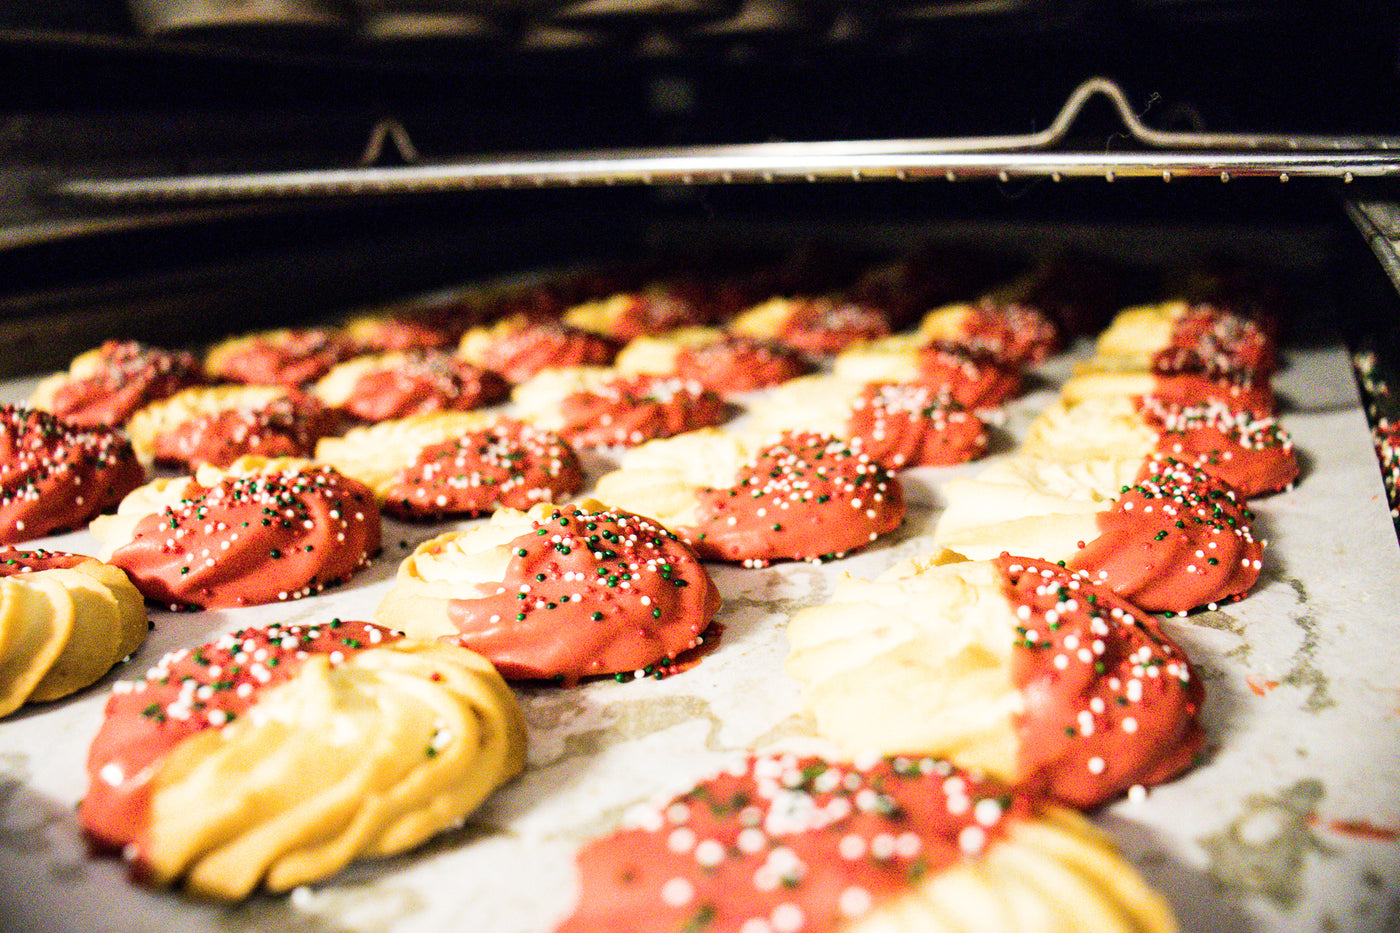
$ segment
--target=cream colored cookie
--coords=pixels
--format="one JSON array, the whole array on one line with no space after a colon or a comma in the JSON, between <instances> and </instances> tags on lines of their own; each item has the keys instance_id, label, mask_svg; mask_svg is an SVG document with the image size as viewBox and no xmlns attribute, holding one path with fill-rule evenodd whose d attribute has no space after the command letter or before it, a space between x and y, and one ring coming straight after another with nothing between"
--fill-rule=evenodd
<instances>
[{"instance_id":1,"label":"cream colored cookie","mask_svg":"<svg viewBox=\"0 0 1400 933\"><path fill-rule=\"evenodd\" d=\"M941 489L946 505L935 528L933 543L974 559L989 559L1005 551L1053 560L1068 559L1082 544L1098 537L1097 513L1109 509L1125 487L1135 483L1143 459L1103 458L1085 461L1061 462L1024 456L1004 459L975 477L950 479Z\"/></svg>"},{"instance_id":2,"label":"cream colored cookie","mask_svg":"<svg viewBox=\"0 0 1400 933\"><path fill-rule=\"evenodd\" d=\"M820 733L851 754L867 750L891 754L916 753L949 757L964 766L981 768L1009 780L1016 778L1018 742L1014 720L1025 704L1011 677L1010 662L1018 621L998 586L998 576L991 563L963 561L945 552L899 565L874 582L847 577L840 581L826 604L798 611L789 622L787 673L803 684L803 705L814 715Z\"/></svg>"},{"instance_id":3,"label":"cream colored cookie","mask_svg":"<svg viewBox=\"0 0 1400 933\"><path fill-rule=\"evenodd\" d=\"M265 385L220 385L185 389L166 399L149 404L135 412L125 427L138 456L148 467L155 458L155 448L160 437L173 431L181 425L198 417L236 409L261 409L276 400L289 397L289 390L283 386Z\"/></svg>"},{"instance_id":4,"label":"cream colored cookie","mask_svg":"<svg viewBox=\"0 0 1400 933\"><path fill-rule=\"evenodd\" d=\"M750 407L752 431L759 434L804 430L828 434L849 440L851 436L850 423L853 406L866 388L864 383L839 376L816 374L790 380L772 390Z\"/></svg>"},{"instance_id":5,"label":"cream colored cookie","mask_svg":"<svg viewBox=\"0 0 1400 933\"><path fill-rule=\"evenodd\" d=\"M332 620L318 624L239 630L198 650L166 656L142 682L126 684L113 697L89 759L91 781L81 814L85 828L98 839L123 846L145 880L221 900L241 900L260 887L276 892L322 880L356 859L385 857L412 849L436 834L460 825L493 791L524 769L525 730L516 700L486 659L455 645L407 639L373 625ZM131 750L127 741L152 716L178 718L183 727ZM202 695L193 708L179 686L183 682ZM252 664L237 661L244 653L258 658Z\"/></svg>"},{"instance_id":6,"label":"cream colored cookie","mask_svg":"<svg viewBox=\"0 0 1400 933\"><path fill-rule=\"evenodd\" d=\"M490 596L498 590L511 558L510 542L531 530L533 520L546 513L499 509L487 521L465 529L446 532L420 545L400 564L393 587L380 602L374 613L377 622L422 638L437 638L457 634L446 609L452 599L470 599Z\"/></svg>"},{"instance_id":7,"label":"cream colored cookie","mask_svg":"<svg viewBox=\"0 0 1400 933\"><path fill-rule=\"evenodd\" d=\"M703 517L699 494L705 488L726 489L734 486L744 466L753 460L764 445L764 435L752 433L733 433L714 428L705 428L668 438L651 441L625 452L619 462L619 469L600 477L593 494L605 503L656 519L663 525L674 530L698 525Z\"/></svg>"},{"instance_id":8,"label":"cream colored cookie","mask_svg":"<svg viewBox=\"0 0 1400 933\"><path fill-rule=\"evenodd\" d=\"M0 716L8 715L25 703L58 699L92 684L144 642L149 626L142 596L120 569L88 557L51 552L5 549L0 554L0 636Z\"/></svg>"},{"instance_id":9,"label":"cream colored cookie","mask_svg":"<svg viewBox=\"0 0 1400 933\"><path fill-rule=\"evenodd\" d=\"M1155 304L1136 306L1122 309L1096 340L1093 357L1081 369L1086 372L1148 372L1157 353L1171 344L1173 331L1178 319L1188 311L1188 303L1178 299Z\"/></svg>"},{"instance_id":10,"label":"cream colored cookie","mask_svg":"<svg viewBox=\"0 0 1400 933\"><path fill-rule=\"evenodd\" d=\"M1020 452L1033 457L1070 461L1112 458L1124 460L1145 459L1154 452L1159 434L1146 424L1133 397L1128 395L1088 396L1081 401L1069 402L1062 398L1049 405L1031 424L1021 445Z\"/></svg>"},{"instance_id":11,"label":"cream colored cookie","mask_svg":"<svg viewBox=\"0 0 1400 933\"><path fill-rule=\"evenodd\" d=\"M1170 906L1118 853L1111 839L1074 811L1060 807L1044 807L1038 819L1018 821L1008 829L1007 835L980 858L964 860L945 870L927 875L908 894L876 907L863 918L842 927L843 933L1016 933L1175 933L1178 927Z\"/></svg>"},{"instance_id":12,"label":"cream colored cookie","mask_svg":"<svg viewBox=\"0 0 1400 933\"><path fill-rule=\"evenodd\" d=\"M921 335L913 333L900 333L847 348L835 357L832 372L836 377L854 382L916 382L920 376L919 351L927 345Z\"/></svg>"}]
</instances>

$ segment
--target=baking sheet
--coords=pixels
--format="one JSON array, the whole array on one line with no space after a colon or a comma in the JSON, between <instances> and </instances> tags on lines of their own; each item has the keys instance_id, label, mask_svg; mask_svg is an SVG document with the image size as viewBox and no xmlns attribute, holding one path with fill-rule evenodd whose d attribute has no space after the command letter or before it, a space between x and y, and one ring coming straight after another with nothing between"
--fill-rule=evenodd
<instances>
[{"instance_id":1,"label":"baking sheet","mask_svg":"<svg viewBox=\"0 0 1400 933\"><path fill-rule=\"evenodd\" d=\"M85 789L84 758L112 680L138 677L164 653L236 627L280 621L369 618L404 555L447 525L408 525L385 520L384 552L368 571L338 589L288 604L194 613L151 612L156 630L132 659L95 687L64 701L24 710L0 724L0 929L23 931L147 930L174 933L490 931L544 933L568 911L573 893L572 854L581 841L615 827L625 809L652 796L679 791L744 749L809 742L794 683L782 673L785 619L796 608L822 602L841 573L871 577L900 559L928 550L942 480L979 471L986 462L903 473L912 508L904 527L868 550L826 565L788 564L758 570L710 565L724 599L720 646L696 667L669 679L517 689L529 727L529 768L462 827L403 857L358 864L322 884L228 908L134 887L114 859L89 859L73 810ZM1346 350L1337 343L1290 351L1275 384L1286 406L1282 419L1302 455L1305 475L1296 489L1255 502L1258 532L1269 542L1261 585L1243 602L1167 623L1205 679L1209 759L1140 801L1121 801L1094 816L1176 908L1184 931L1396 931L1400 926L1400 557ZM1007 409L992 455L1002 457L1070 371L1074 353L1039 367L1043 382ZM80 531L32 544L95 554L92 536ZM3 383L0 401L24 401L33 386L32 380ZM606 456L590 456L591 478L608 466Z\"/></svg>"}]
</instances>

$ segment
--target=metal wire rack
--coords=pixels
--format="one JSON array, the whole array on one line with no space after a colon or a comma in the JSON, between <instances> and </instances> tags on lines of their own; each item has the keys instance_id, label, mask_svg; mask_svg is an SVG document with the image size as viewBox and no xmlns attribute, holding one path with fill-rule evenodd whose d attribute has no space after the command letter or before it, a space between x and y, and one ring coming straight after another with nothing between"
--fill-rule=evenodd
<instances>
[{"instance_id":1,"label":"metal wire rack","mask_svg":"<svg viewBox=\"0 0 1400 933\"><path fill-rule=\"evenodd\" d=\"M112 202L211 201L323 197L529 187L632 185L678 185L887 180L946 180L1098 177L1102 179L1215 177L1226 183L1234 178L1269 177L1285 182L1294 177L1328 177L1344 181L1400 175L1400 137L1184 132L1155 129L1142 123L1121 88L1111 79L1096 76L1077 87L1046 130L1024 135L860 141L794 142L482 157L440 162L421 162L404 128L389 120L376 127L362 164L356 167L235 174L63 180L53 188L58 195ZM1066 151L1060 149L1088 101L1104 96L1116 112L1128 136L1143 148L1130 151ZM408 165L372 165L386 141L392 142Z\"/></svg>"}]
</instances>

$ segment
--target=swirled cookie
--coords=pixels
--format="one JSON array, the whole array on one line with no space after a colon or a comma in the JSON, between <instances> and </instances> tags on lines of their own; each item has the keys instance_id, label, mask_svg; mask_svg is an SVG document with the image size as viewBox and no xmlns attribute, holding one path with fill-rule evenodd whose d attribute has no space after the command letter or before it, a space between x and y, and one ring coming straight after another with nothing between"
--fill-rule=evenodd
<instances>
[{"instance_id":1,"label":"swirled cookie","mask_svg":"<svg viewBox=\"0 0 1400 933\"><path fill-rule=\"evenodd\" d=\"M1130 790L1170 779L1190 764L1205 739L1197 720L1204 693L1183 651L1163 632L1158 619L1130 605L1085 574L1045 562L1003 555L992 561L962 561L945 552L902 562L873 581L844 578L826 604L798 611L789 622L787 672L803 684L803 705L813 713L820 733L849 753L936 754L1079 808L1096 806Z\"/></svg>"},{"instance_id":2,"label":"swirled cookie","mask_svg":"<svg viewBox=\"0 0 1400 933\"><path fill-rule=\"evenodd\" d=\"M553 320L533 321L521 315L501 319L492 325L472 328L462 336L458 349L459 356L480 367L499 373L513 385L525 382L542 371L562 367L611 365L619 350L619 343L607 337L570 327Z\"/></svg>"},{"instance_id":3,"label":"swirled cookie","mask_svg":"<svg viewBox=\"0 0 1400 933\"><path fill-rule=\"evenodd\" d=\"M921 346L954 346L967 349L975 356L1014 366L1043 361L1061 348L1063 338L1059 327L1047 314L1032 306L988 297L972 303L959 303L934 309L925 314L916 331L916 339Z\"/></svg>"},{"instance_id":4,"label":"swirled cookie","mask_svg":"<svg viewBox=\"0 0 1400 933\"><path fill-rule=\"evenodd\" d=\"M957 346L925 346L907 335L896 335L890 339L850 348L836 357L832 373L841 378L858 382L916 383L932 387L964 408L972 409L1000 405L1019 394L1024 386L1020 369Z\"/></svg>"},{"instance_id":5,"label":"swirled cookie","mask_svg":"<svg viewBox=\"0 0 1400 933\"><path fill-rule=\"evenodd\" d=\"M206 465L191 477L156 480L127 495L114 514L96 519L90 528L102 544L102 558L126 570L146 598L175 607L230 607L261 604L304 597L347 579L367 565L380 546L380 514L370 489L327 466L304 460L243 457L224 470Z\"/></svg>"},{"instance_id":6,"label":"swirled cookie","mask_svg":"<svg viewBox=\"0 0 1400 933\"><path fill-rule=\"evenodd\" d=\"M811 371L813 367L800 352L779 343L752 338L708 327L692 327L669 332L661 336L635 338L617 356L616 367L620 373L666 375L696 381L707 388L722 395L745 392L776 385Z\"/></svg>"},{"instance_id":7,"label":"swirled cookie","mask_svg":"<svg viewBox=\"0 0 1400 933\"><path fill-rule=\"evenodd\" d=\"M720 423L729 416L729 409L720 396L697 382L673 377L643 375L625 376L610 368L581 366L546 370L514 389L512 397L520 417L542 428L558 433L575 446L586 447L613 445L634 446L648 440L667 437Z\"/></svg>"},{"instance_id":8,"label":"swirled cookie","mask_svg":"<svg viewBox=\"0 0 1400 933\"><path fill-rule=\"evenodd\" d=\"M1074 376L1061 386L1060 397L1068 404L1076 404L1087 399L1104 396L1133 397L1154 397L1165 403L1187 407L1199 405L1221 405L1234 410L1251 413L1257 417L1267 417L1275 411L1274 395L1268 382L1210 377L1196 373L1163 374L1148 372L1088 372Z\"/></svg>"},{"instance_id":9,"label":"swirled cookie","mask_svg":"<svg viewBox=\"0 0 1400 933\"><path fill-rule=\"evenodd\" d=\"M1174 300L1156 304L1122 309L1097 339L1093 358L1085 366L1087 371L1120 372L1156 372L1164 375L1193 373L1216 379L1266 381L1277 365L1277 348L1268 330L1255 320L1215 305Z\"/></svg>"},{"instance_id":10,"label":"swirled cookie","mask_svg":"<svg viewBox=\"0 0 1400 933\"><path fill-rule=\"evenodd\" d=\"M225 900L239 900L260 887L276 892L323 879L357 858L383 857L405 851L462 822L491 793L523 769L525 732L515 699L488 661L457 646L416 641L366 622L332 621L238 630L196 649L168 654L139 681L117 684L88 755L89 789L78 814L86 832L102 846L121 850L137 878L158 885L181 884L193 894Z\"/></svg>"},{"instance_id":11,"label":"swirled cookie","mask_svg":"<svg viewBox=\"0 0 1400 933\"><path fill-rule=\"evenodd\" d=\"M144 472L129 442L111 428L81 428L43 411L1 405L0 410L0 544L13 544L81 526L115 504L144 481Z\"/></svg>"},{"instance_id":12,"label":"swirled cookie","mask_svg":"<svg viewBox=\"0 0 1400 933\"><path fill-rule=\"evenodd\" d=\"M115 664L132 653L144 641L149 626L142 596L121 570L88 557L60 552L0 548L0 716L8 715L27 702L41 702L61 698L94 683Z\"/></svg>"},{"instance_id":13,"label":"swirled cookie","mask_svg":"<svg viewBox=\"0 0 1400 933\"><path fill-rule=\"evenodd\" d=\"M449 532L418 547L400 566L396 584L376 610L376 620L421 637L446 638L487 656L509 679L553 679L567 684L598 675L661 674L672 668L678 655L697 647L721 602L715 586L692 550L651 520L587 500L560 507L539 505L526 512L499 510L489 522L466 531Z\"/></svg>"},{"instance_id":14,"label":"swirled cookie","mask_svg":"<svg viewBox=\"0 0 1400 933\"><path fill-rule=\"evenodd\" d=\"M813 356L832 356L853 345L890 335L891 327L888 317L876 307L856 301L831 298L777 297L744 310L730 322L729 329L735 333L757 339L774 341Z\"/></svg>"},{"instance_id":15,"label":"swirled cookie","mask_svg":"<svg viewBox=\"0 0 1400 933\"><path fill-rule=\"evenodd\" d=\"M205 359L205 371L212 378L241 383L272 385L298 386L315 381L324 375L337 363L349 358L354 352L353 344L339 331L329 328L280 328L227 339L210 348Z\"/></svg>"},{"instance_id":16,"label":"swirled cookie","mask_svg":"<svg viewBox=\"0 0 1400 933\"><path fill-rule=\"evenodd\" d=\"M835 763L812 757L766 754L739 761L674 800L633 810L621 830L586 845L577 856L581 887L572 913L555 933L640 933L704 931L747 933L788 931L978 933L1175 933L1172 911L1083 817L937 759L864 757L856 764Z\"/></svg>"},{"instance_id":17,"label":"swirled cookie","mask_svg":"<svg viewBox=\"0 0 1400 933\"><path fill-rule=\"evenodd\" d=\"M659 335L676 329L707 324L712 319L699 302L690 300L675 290L656 288L633 292L624 292L575 306L565 311L561 320L566 326L601 335L623 343L638 337Z\"/></svg>"},{"instance_id":18,"label":"swirled cookie","mask_svg":"<svg viewBox=\"0 0 1400 933\"><path fill-rule=\"evenodd\" d=\"M952 465L973 460L985 452L988 442L986 427L977 416L950 403L944 394L927 385L886 383L862 384L832 376L818 375L792 379L752 405L753 430L774 433L805 430L831 434L845 440L891 471L916 466Z\"/></svg>"},{"instance_id":19,"label":"swirled cookie","mask_svg":"<svg viewBox=\"0 0 1400 933\"><path fill-rule=\"evenodd\" d=\"M943 490L947 505L935 529L933 542L972 559L989 559L1004 552L1066 563L1070 569L1087 571L1093 580L1147 611L1183 612L1240 598L1252 588L1261 570L1263 544L1252 536L1252 515L1232 488L1204 471L1167 458L1058 461L1013 456L974 477L949 480Z\"/></svg>"},{"instance_id":20,"label":"swirled cookie","mask_svg":"<svg viewBox=\"0 0 1400 933\"><path fill-rule=\"evenodd\" d=\"M445 320L435 319L425 310L420 313L405 312L399 313L386 312L358 315L347 321L342 328L342 334L351 344L355 354L390 353L448 348L456 342L453 329Z\"/></svg>"},{"instance_id":21,"label":"swirled cookie","mask_svg":"<svg viewBox=\"0 0 1400 933\"><path fill-rule=\"evenodd\" d=\"M389 421L349 431L344 437L323 439L317 448L317 459L371 487L385 512L412 519L459 515L480 515L501 507L527 509L536 504L553 502L581 490L585 476L575 451L556 434L517 421L478 413L442 412Z\"/></svg>"},{"instance_id":22,"label":"swirled cookie","mask_svg":"<svg viewBox=\"0 0 1400 933\"><path fill-rule=\"evenodd\" d=\"M309 457L318 439L333 430L337 418L314 398L282 386L223 385L191 388L137 410L126 427L137 455L143 462L192 468L205 464L224 468L243 455L271 457Z\"/></svg>"},{"instance_id":23,"label":"swirled cookie","mask_svg":"<svg viewBox=\"0 0 1400 933\"><path fill-rule=\"evenodd\" d=\"M865 546L900 525L905 515L904 493L898 480L872 459L833 436L803 431L768 438L704 430L649 443L624 454L620 469L601 477L595 495L614 506L652 516L695 548L702 558L761 566L775 560L829 560Z\"/></svg>"},{"instance_id":24,"label":"swirled cookie","mask_svg":"<svg viewBox=\"0 0 1400 933\"><path fill-rule=\"evenodd\" d=\"M416 351L359 356L335 366L314 385L313 392L324 403L363 421L374 422L438 411L465 411L502 401L509 395L509 386L502 377L453 355L437 351Z\"/></svg>"},{"instance_id":25,"label":"swirled cookie","mask_svg":"<svg viewBox=\"0 0 1400 933\"><path fill-rule=\"evenodd\" d=\"M39 382L29 406L55 414L72 424L88 427L116 427L124 424L133 412L150 402L168 397L181 389L202 381L202 372L194 355L183 351L171 351L133 341L108 340L99 347L76 356L67 372L56 374Z\"/></svg>"},{"instance_id":26,"label":"swirled cookie","mask_svg":"<svg viewBox=\"0 0 1400 933\"><path fill-rule=\"evenodd\" d=\"M1031 425L1020 449L1029 456L1062 460L1166 456L1201 469L1225 481L1245 498L1286 489L1297 479L1299 469L1291 438L1274 418L1234 409L1218 402L1184 406L1153 397L1098 396L1072 404L1062 401L1051 404Z\"/></svg>"}]
</instances>

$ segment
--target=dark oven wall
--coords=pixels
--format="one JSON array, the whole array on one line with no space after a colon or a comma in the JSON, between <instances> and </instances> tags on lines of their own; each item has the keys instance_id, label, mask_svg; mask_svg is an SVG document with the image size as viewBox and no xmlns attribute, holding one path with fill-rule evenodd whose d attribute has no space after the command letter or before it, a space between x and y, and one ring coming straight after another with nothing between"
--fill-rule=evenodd
<instances>
[{"instance_id":1,"label":"dark oven wall","mask_svg":"<svg viewBox=\"0 0 1400 933\"><path fill-rule=\"evenodd\" d=\"M68 178L355 166L376 127L401 127L413 150L386 144L378 160L443 159L478 153L711 143L1021 133L1044 127L1079 81L1099 73L1117 78L1152 125L1187 129L1400 133L1396 55L1399 15L1390 5L1348 0L1330 4L1195 0L1007 0L995 3L804 2L784 0L582 3L512 1L288 3L286 9L320 9L320 18L279 21L275 14L254 23L221 20L243 4L67 2L9 4L0 17L0 322L8 338L45 332L19 366L49 369L107 330L174 343L291 319L503 271L578 259L636 254L659 226L898 222L942 224L1055 220L1317 223L1338 216L1325 185L1203 184L882 184L674 189L569 190L118 208L52 196L51 185ZM1074 136L1089 147L1123 145L1113 117L1101 107L1086 113ZM192 17L173 25L151 10Z\"/></svg>"}]
</instances>

